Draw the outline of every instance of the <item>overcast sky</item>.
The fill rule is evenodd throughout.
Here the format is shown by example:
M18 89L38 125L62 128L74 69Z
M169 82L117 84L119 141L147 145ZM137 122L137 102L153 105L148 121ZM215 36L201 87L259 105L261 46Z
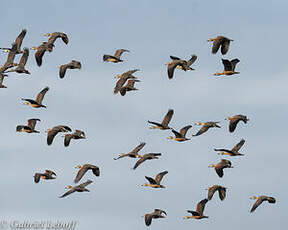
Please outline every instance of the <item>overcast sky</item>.
M69 44L65 45L61 40L57 40L53 52L44 54L42 67L37 67L32 49L26 67L32 75L10 74L3 82L7 89L0 89L1 123L1 179L0 215L3 220L36 221L46 220L77 221L76 230L97 229L146 229L142 215L158 208L165 210L168 214L166 219L154 220L149 229L232 229L282 229L287 221L287 150L286 146L287 90L287 17L288 1L231 1L227 0L209 1L191 0L183 1L117 0L95 1L57 1L31 1L2 1L0 47L9 47L23 28L28 29L22 47L38 46L48 38L43 35L48 32L65 32L69 38ZM184 143L178 143L167 139L171 131L151 130L146 120L161 121L169 109L174 109L174 115L170 124L175 130L191 123L192 129L187 132L188 138L200 129L194 123L200 121L220 121L221 129L212 129L204 134ZM207 39L221 34L232 39L229 52L223 58L240 60L236 68L241 74L228 77L214 77L214 73L222 71L221 54L213 55ZM77 172L74 166L86 163L94 164L100 167L101 175L98 179L89 171L82 180L92 179L93 183L87 187L91 193L75 193L63 199L57 198L65 192L64 186L72 184ZM216 195L206 206L205 213L210 219L196 220L183 220L187 209L195 210L197 203L207 196L206 187L218 184L228 187L227 196L223 203ZM232 161L234 169L224 169L224 178L219 178L209 164L219 162L221 158L213 148L232 148L242 137L247 141L242 149L243 157L223 157ZM64 148L62 134L58 135L51 146L47 146L45 129L61 124L83 130L87 135L87 140L72 140L68 148ZM125 97L112 94L116 81L113 76L135 68L141 69L135 75L142 81L137 84L138 91L128 92ZM147 142L141 153L162 152L160 159L146 162L133 171L134 159L112 160L121 153L130 151L141 142ZM193 53L199 57L193 66L195 71L176 71L173 79L169 81L165 64L170 60L170 54L187 60ZM46 86L50 87L43 101L47 108L35 109L22 104L21 98L33 98ZM164 169L169 171L162 182L166 189L154 189L140 186L146 182L145 176L153 177ZM240 122L234 134L228 133L228 122L223 119L236 114L245 114L250 120L246 125ZM15 133L16 126L27 122L31 118L42 119L35 127L41 134ZM276 198L276 204L263 203L253 214L249 211L254 202L248 198L253 195L268 195ZM113 54L117 48L125 48L132 52L123 54L123 63L103 63L102 54ZM68 63L73 59L82 62L82 70L68 70L64 79L58 77L59 65ZM34 183L33 174L49 169L57 173L57 180L41 180L39 184ZM4 64L7 54L0 52L0 64Z

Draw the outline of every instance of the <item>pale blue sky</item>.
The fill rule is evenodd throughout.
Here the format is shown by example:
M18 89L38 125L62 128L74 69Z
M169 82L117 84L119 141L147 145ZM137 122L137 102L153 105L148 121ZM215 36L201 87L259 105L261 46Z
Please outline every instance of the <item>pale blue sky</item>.
M27 65L30 76L11 73L3 82L9 88L0 90L2 127L1 144L1 178L2 188L0 217L9 220L77 220L76 230L92 228L146 229L142 216L156 208L165 209L168 218L154 221L149 229L189 229L193 228L210 229L232 229L239 230L245 228L282 229L286 223L287 189L285 172L287 157L285 120L287 116L287 74L286 65L287 11L288 1L148 1L109 0L105 1L32 1L2 1L0 46L5 47L10 45L23 28L27 28L27 34L23 42L23 47L39 45L46 40L45 33L60 31L68 34L70 42L67 46L61 41L56 41L54 52L45 54L40 69L36 64L32 50ZM198 121L221 121L222 129L214 129L185 143L177 143L167 140L171 131L156 131L148 128L147 120L160 121L170 107L175 111L170 125L177 129L189 124L194 127L187 133L188 137L197 132L198 128L193 124ZM225 58L231 59L236 58L240 59L237 69L239 76L217 78L212 74L222 70L221 54L212 55L207 39L219 35L224 35L234 40ZM76 173L75 165L89 163L100 166L101 177L97 178L88 173L82 180L91 179L95 182L89 185L90 193L76 193L64 199L57 198L65 192L64 187L72 183ZM234 168L225 170L225 176L220 179L208 165L221 159L213 149L217 147L231 147L242 138L246 140L242 150L245 156L237 158L225 158L232 161ZM199 220L183 220L187 209L195 209L197 202L208 196L205 188L218 183L228 188L226 201L221 202L217 197L207 204L205 212L209 219ZM59 124L65 124L75 129L85 130L87 140L71 141L69 148L64 148L62 135L57 136L52 146L47 146L45 130ZM129 92L125 97L113 94L115 75L135 68L142 70L134 74L142 81L137 84L138 92ZM162 152L160 159L146 162L135 171L131 170L136 160L131 159L112 160L120 153L129 151L142 141L147 143L142 152ZM171 55L188 58L192 54L199 56L193 67L197 70L191 72L176 71L173 80L168 80L165 64ZM48 109L33 109L22 104L21 97L34 97L45 86L51 87L43 101ZM162 180L167 189L157 190L141 187L145 180L144 176L153 176L164 170L170 171ZM265 203L251 215L249 211L253 203L248 197L262 194L274 196L278 202L274 205ZM15 133L16 124L25 124L28 118L41 118L36 128L42 132L38 134ZM228 124L224 118L236 114L246 114L250 120L247 125L241 123L234 133L228 133ZM124 48L132 51L123 55L124 63L103 63L102 58L103 53L113 54L116 48ZM33 184L33 173L46 169L54 170L58 176L55 181L42 181L38 184ZM58 79L59 65L70 62L73 58L82 62L82 70L68 70L64 79ZM6 57L4 53L0 55L0 64L4 63Z

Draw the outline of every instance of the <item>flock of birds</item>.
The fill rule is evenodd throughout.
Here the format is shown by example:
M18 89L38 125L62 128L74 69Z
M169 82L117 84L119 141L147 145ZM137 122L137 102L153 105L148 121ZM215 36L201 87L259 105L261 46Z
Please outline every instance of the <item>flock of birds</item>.
M0 88L7 88L2 82L9 72L15 72L18 74L31 74L25 67L29 56L29 49L25 48L21 49L22 43L27 31L23 29L10 48L0 48L8 54L6 62L0 68ZM189 125L182 128L178 131L170 127L169 125L174 113L173 109L169 109L161 123L152 121L147 121L151 125L150 129L171 130L174 135L167 138L179 142L184 142L192 139L186 137L187 132L193 126ZM42 66L43 58L45 52L52 52L55 47L56 40L61 38L66 45L70 42L66 33L58 32L44 34L50 38L37 47L32 47L31 50L36 50L35 59L38 66ZM73 132L71 128L65 125L57 125L52 128L47 130L47 145L51 145L54 139L58 133L64 133L64 146L68 147L70 143L71 139L86 139L85 132L77 129ZM208 188L208 196L197 204L196 211L188 210L191 215L185 216L184 219L198 219L209 218L203 214L207 202L211 200L215 192L218 192L220 200L223 201L226 196L226 187L219 185L214 185ZM118 79L114 88L114 94L120 93L124 97L128 91L138 90L134 86L136 82L141 82L133 74L140 69L132 69L120 75L115 75ZM133 168L134 170L147 160L158 159L162 153L153 153L139 154L146 143L142 142L130 152L121 154L113 160L117 160L126 157L137 159ZM167 63L167 70L168 78L172 79L176 69L184 71L194 70L191 66L197 59L197 55L192 55L188 61L170 55L171 61ZM221 52L223 56L228 52L231 39L221 36L217 36L216 38L207 40L213 42L212 53L216 54L221 46ZM84 175L90 170L96 177L100 176L100 170L98 166L90 164L77 165L78 172L74 180L75 184L79 183ZM37 95L35 99L27 98L22 98L25 104L35 108L47 108L42 103L44 97L49 90L49 87L44 87ZM246 141L242 139L231 149L220 148L214 149L219 155L236 156L244 156L239 151ZM217 76L239 74L235 69L238 59L234 59L230 61L226 59L221 59L225 70L214 74ZM168 171L163 171L156 175L155 178L145 176L148 182L142 185L153 188L166 188L160 183ZM211 128L220 128L219 121L196 122L195 126L201 126L197 133L193 134L192 138L203 134ZM222 159L216 164L211 164L207 167L214 168L216 173L220 178L224 176L224 168L233 168L231 160ZM35 133L40 133L34 128L40 120L39 118L28 119L27 125L19 125L15 128L17 132ZM246 124L249 120L245 115L239 114L224 119L229 121L229 132L234 132L239 122L241 121ZM69 190L59 198L65 197L75 192L89 192L89 190L85 187L92 183L92 179L75 186L69 186L64 187ZM104 54L102 61L116 63L123 62L121 55L126 52L131 52L126 49L117 49L114 55ZM145 224L148 226L152 224L152 219L164 218L167 214L164 210L156 209L152 212L144 215ZM73 60L70 63L61 65L59 69L59 77L64 79L67 69L81 69L81 62ZM39 183L41 179L48 180L55 179L57 175L51 170L46 170L42 173L37 171L34 176L34 182ZM250 211L253 212L264 200L274 204L277 200L273 197L261 195L260 197L252 196L251 199L257 199ZM14 60L17 54L22 54L18 64Z

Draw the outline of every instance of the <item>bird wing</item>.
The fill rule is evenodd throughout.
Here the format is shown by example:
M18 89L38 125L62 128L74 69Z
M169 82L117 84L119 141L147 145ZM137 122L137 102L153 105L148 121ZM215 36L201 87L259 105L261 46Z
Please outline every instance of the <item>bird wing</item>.
M215 54L216 54L219 49L221 44L222 44L223 40L223 39L220 35L218 38L217 36L213 42L212 49L212 53Z
M168 63L167 68L168 78L171 79L173 78L174 72L175 69L178 64L179 66L179 62L175 61L174 61L170 63Z
M250 211L250 212L254 212L259 205L262 204L263 200L262 198L258 198L252 207Z
M232 71L234 71L237 63L241 61L238 59L233 59L232 61L231 59Z
M187 126L186 126L180 129L180 133L182 137L185 137L187 132L187 131L193 126L189 125Z
M196 211L191 210L187 210L188 213L190 213L194 216L199 216L200 214Z
M211 200L215 192L217 191L218 187L219 186L215 185L211 187L208 189L208 200Z
M159 215L161 215L163 212L167 217L167 214L164 210L158 209L154 209L154 214Z
M218 190L220 200L224 200L226 196L226 188L222 187L221 186Z
M78 172L74 181L76 183L78 183L84 175L88 170L90 168L86 167L81 167L81 168Z
M146 226L150 226L152 221L153 215L154 214L146 214L144 215L145 221Z
M114 88L114 94L116 94L120 91L122 87L125 83L127 80L127 78L123 78L121 77L117 82L115 87Z
M73 188L71 189L65 193L61 196L59 197L61 198L65 197L75 192L76 190Z
M42 101L45 95L49 89L49 87L45 87L42 91L41 90L39 94L38 92L38 94L35 101L39 104L42 104Z
M162 124L156 122L150 121L148 121L148 123L158 126L162 126Z
M56 174L56 173L51 170L47 170L46 168L45 173L45 174L52 175L58 176Z
M34 130L35 128L36 122L41 120L39 119L29 119L28 121L28 125L26 125L32 129L30 130Z
M194 135L192 136L198 136L206 132L209 128L210 127L205 125L203 126L202 126L198 132Z
M47 144L50 145L52 144L54 138L61 130L62 129L58 126L53 127L51 130L48 131L47 136Z
M70 43L69 42L68 36L64 33L61 33L61 37L63 42L66 44Z
M14 43L13 42L11 50L9 51L7 59L5 64L4 65L8 67L14 63L14 61L17 49L17 45L18 44Z
M146 143L145 142L141 142L140 144L131 151L131 153L137 153L144 147Z
M66 64L64 65L60 65L59 73L59 77L62 78L64 78L66 71L68 67L68 65Z
M119 49L117 50L116 50L114 55L115 57L120 59L120 55L121 56L123 52L131 52L129 50L123 49Z
M187 66L191 66L197 59L197 56L196 55L192 55L191 57L187 62Z
M34 181L35 183L39 183L40 179L42 174L38 173L35 173L34 177Z
M222 62L224 66L224 71L232 71L232 63L227 59L222 59Z
M169 109L163 120L161 124L163 125L161 126L167 127L172 118L173 114L174 114L174 110L173 109Z
M182 60L178 57L174 56L170 56L171 59L174 60Z
M231 150L225 149L214 149L214 151L220 151L227 152L232 154L235 153Z
M165 175L169 172L168 171L164 171L156 175L155 180L157 184L160 184L161 181L164 176Z
M222 39L221 51L222 55L225 55L228 51L230 44L230 40L226 38L224 39Z
M27 32L27 30L25 29L23 29L18 36L15 41L15 42L17 45L17 49L20 50L22 43L23 40Z
M239 151L243 145L244 145L245 141L244 139L241 139L239 143L238 143L233 147L231 151L235 153Z
M157 183L153 178L146 176L145 177L149 182L151 184L157 184Z
M276 199L273 197L266 197L266 200L270 203L276 203Z
M205 206L208 201L208 199L204 199L202 200L197 204L196 211L197 212L201 215L199 216L202 216L205 208Z
M92 165L90 166L94 175L98 177L99 175L100 177L100 171L99 167L95 166L96 165Z
M238 123L240 120L239 118L232 118L229 123L229 130L230 132L234 132L236 128Z
M46 44L44 44L40 45L37 49L37 50L35 54L35 58L38 66L41 66L42 64L42 60L43 56L47 49Z
M142 163L147 160L147 157L144 157L144 156L140 158L135 164L133 168L134 170Z
M26 65L29 55L29 49L25 47L23 50L23 53L21 57L20 61L18 65L21 66L25 67L24 66Z
M216 172L219 177L222 178L224 174L223 169L223 167L221 166L216 166L215 169Z
M87 181L77 186L78 188L78 186L83 188L92 183L94 181L88 180Z
M73 136L72 134L66 134L64 138L64 146L67 147L68 147Z

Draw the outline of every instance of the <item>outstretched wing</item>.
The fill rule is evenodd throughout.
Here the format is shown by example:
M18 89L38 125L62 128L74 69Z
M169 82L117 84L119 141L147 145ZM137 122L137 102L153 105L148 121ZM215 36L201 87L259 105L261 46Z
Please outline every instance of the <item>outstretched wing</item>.
M62 198L67 196L75 192L75 189L71 189L65 193L61 196L58 198Z
M183 136L181 137L185 137L187 132L187 131L193 126L189 125L187 126L186 126L181 129L180 130L180 134Z
M205 125L203 126L202 126L198 132L194 135L192 136L198 136L206 132L209 128L210 127Z
M221 52L223 56L224 55L228 52L230 44L230 40L226 38L225 38L223 39L222 40Z
M20 61L18 65L21 66L25 67L24 66L26 65L29 55L29 49L25 47L23 50L23 53L21 57Z
M232 61L231 59L232 71L234 71L237 63L241 61L238 59L233 59Z
M220 187L218 191L219 192L219 196L220 200L224 200L226 196L226 188L222 187Z
M232 118L229 123L229 130L230 132L234 132L236 128L238 123L240 120L239 118Z
M42 101L45 95L49 89L49 87L46 87L39 93L38 94L35 101L39 104L42 104Z
M152 221L153 215L151 214L145 214L144 219L145 217L145 222L146 226L150 226Z
M212 53L215 54L216 54L220 47L220 46L223 42L223 37L219 36L218 38L217 36L213 42L212 49Z
M173 114L174 114L174 110L173 109L169 109L163 120L161 124L165 127L167 127L172 118Z
M64 138L64 146L67 147L69 146L71 140L73 135L71 134L66 134Z
M119 49L117 50L116 50L114 55L115 57L120 59L120 55L121 56L123 52L131 52L129 50L123 49Z
M157 183L153 178L146 176L145 177L149 182L151 184L157 184Z
M254 212L258 206L262 204L263 200L264 199L258 198L252 207L250 211L250 212Z
M25 29L23 29L18 36L15 41L15 42L17 45L17 50L20 50L22 43L23 40L27 32L27 30Z
M165 175L169 172L168 171L164 171L156 175L155 180L157 184L160 184L161 181L164 176Z
M208 200L211 200L215 192L217 191L218 187L219 186L215 186L215 185L211 187L208 189Z
M60 65L59 73L59 77L62 78L64 78L66 71L68 67L66 64L64 65Z
M196 55L192 55L191 57L187 62L187 66L191 66L197 59L197 56Z
M88 170L90 168L85 167L82 167L78 172L74 181L76 183L78 183L84 175Z
M204 199L200 201L197 205L196 211L201 215L199 216L202 216L205 208L205 206L208 201L208 199Z
M233 147L231 151L234 152L238 152L243 145L244 145L245 141L244 139L241 139L239 143L238 143Z
M222 59L222 62L224 66L224 71L232 71L232 63L227 59Z
M34 130L35 128L36 122L41 120L39 119L29 119L28 121L28 125L26 125L32 129L30 130Z
M131 151L131 153L137 153L144 147L146 143L145 142L141 142L140 144Z
M34 177L34 181L35 183L39 183L40 179L42 174L38 173L35 173Z
M135 164L133 168L134 170L142 163L148 159L145 157L141 157Z

